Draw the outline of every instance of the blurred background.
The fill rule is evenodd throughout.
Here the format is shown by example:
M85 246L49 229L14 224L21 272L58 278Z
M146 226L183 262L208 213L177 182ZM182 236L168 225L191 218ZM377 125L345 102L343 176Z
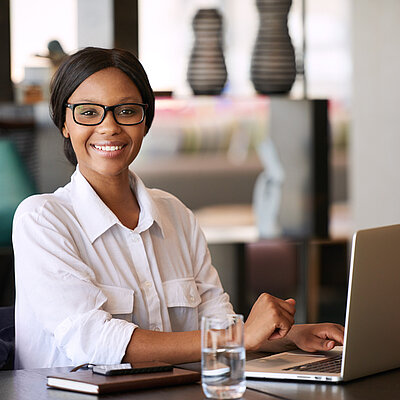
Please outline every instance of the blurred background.
M156 117L138 158L130 167L151 187L159 187L175 194L196 213L207 237L214 262L237 310L245 314L257 294L265 290L282 297L292 295L299 299L298 321L343 320L346 291L349 241L354 229L396 223L400 220L400 169L397 100L400 87L400 3L396 0L295 0L291 1L219 0L55 0L0 0L1 57L0 72L0 261L3 304L13 302L11 230L12 215L19 201L30 194L50 192L67 183L73 170L63 157L61 136L52 124L48 114L49 81L63 57L85 46L120 47L133 51L144 65L156 95ZM257 67L266 85L289 67L284 59L273 60L281 45L294 48L294 78L285 89L256 89ZM198 62L207 53L204 43L210 43L210 33L218 44L219 64ZM216 10L212 19L194 19L200 10ZM199 94L198 86L206 81L215 87ZM204 72L212 64L215 69L208 79ZM217 90L212 79L222 75ZM273 67L275 75L265 75Z

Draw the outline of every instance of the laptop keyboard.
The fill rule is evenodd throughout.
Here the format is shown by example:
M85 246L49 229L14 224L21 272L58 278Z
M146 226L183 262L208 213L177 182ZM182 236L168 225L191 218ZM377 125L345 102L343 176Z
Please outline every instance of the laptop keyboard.
M333 373L340 373L341 369L342 354L329 358L322 360L304 364L297 366L291 367L284 370L289 370L305 372L310 372Z

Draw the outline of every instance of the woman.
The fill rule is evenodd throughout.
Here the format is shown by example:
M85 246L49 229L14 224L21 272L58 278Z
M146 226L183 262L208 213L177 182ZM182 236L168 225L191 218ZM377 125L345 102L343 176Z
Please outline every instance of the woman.
M107 364L156 359L174 363L194 361L200 358L199 318L204 315L226 314L233 311L227 294L223 292L217 273L212 266L205 239L192 213L172 195L159 190L148 190L136 175L129 171L129 166L138 155L142 142L152 123L154 112L154 97L145 72L137 59L127 51L112 49L86 48L67 58L54 76L51 87L51 109L52 119L64 137L64 148L67 158L77 166L70 183L51 194L33 196L22 202L15 214L13 236L16 272L16 367L24 368L76 365L87 362ZM343 327L330 324L294 326L295 301L291 299L284 301L263 293L254 305L245 324L245 344L247 349L276 350L297 346L310 351L332 348L343 339Z

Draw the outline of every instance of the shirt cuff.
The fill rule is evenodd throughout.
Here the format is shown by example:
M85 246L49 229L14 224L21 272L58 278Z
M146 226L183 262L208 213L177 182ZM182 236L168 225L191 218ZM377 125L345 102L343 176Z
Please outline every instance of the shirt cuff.
M113 318L107 322L101 333L98 343L96 352L93 355L93 359L89 362L96 364L120 364L126 352L127 347L131 339L132 334L137 327L137 325L127 321L115 318Z

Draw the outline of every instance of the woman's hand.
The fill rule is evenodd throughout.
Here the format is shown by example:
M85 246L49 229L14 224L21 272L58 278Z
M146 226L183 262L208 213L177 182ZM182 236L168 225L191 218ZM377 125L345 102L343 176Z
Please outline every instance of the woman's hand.
M244 326L245 330L245 346L246 350L258 350L266 341L283 338L288 334L294 322L295 306L295 299L282 300L263 292L259 297L253 306Z
M344 327L338 324L326 323L314 324L294 325L286 337L288 339L300 349L310 352L331 350L337 345L343 345L344 333Z

